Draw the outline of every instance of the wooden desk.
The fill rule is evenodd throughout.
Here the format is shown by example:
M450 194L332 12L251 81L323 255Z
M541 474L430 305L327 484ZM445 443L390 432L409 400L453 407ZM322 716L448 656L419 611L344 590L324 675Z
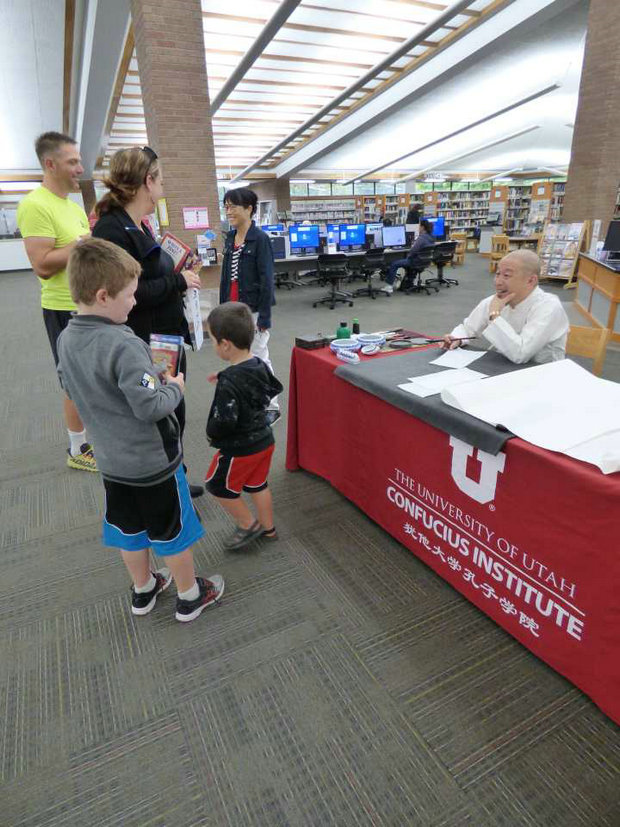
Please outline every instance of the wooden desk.
M574 303L576 308L595 326L601 328L607 328L611 330L611 341L620 342L620 315L616 312L620 301L620 274L605 262L599 261L584 253L580 253L578 258L577 287L577 295Z

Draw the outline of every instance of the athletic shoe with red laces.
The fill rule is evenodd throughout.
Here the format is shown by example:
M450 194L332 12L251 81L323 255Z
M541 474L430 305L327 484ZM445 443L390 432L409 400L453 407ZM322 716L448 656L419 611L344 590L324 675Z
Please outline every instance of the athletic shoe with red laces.
M194 600L183 600L177 597L175 618L181 622L189 622L197 618L207 606L219 603L224 591L224 579L218 574L212 575L208 578L197 577L196 579L199 589L199 596Z
M172 576L169 570L165 567L152 573L156 581L155 585L151 591L142 593L136 593L132 585L131 609L133 614L138 615L146 615L154 608L158 595L168 588L172 580Z

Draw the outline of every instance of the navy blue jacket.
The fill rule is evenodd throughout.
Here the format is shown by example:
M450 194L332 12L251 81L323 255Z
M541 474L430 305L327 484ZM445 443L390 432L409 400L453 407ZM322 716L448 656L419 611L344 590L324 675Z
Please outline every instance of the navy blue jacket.
M434 239L429 233L420 233L414 242L408 254L407 259L410 265L415 265L418 261L418 253L424 250L434 246Z
M274 282L273 251L269 237L252 222L251 226L248 230L240 259L238 276L239 300L249 306L252 312L258 312L257 326L263 329L271 328L271 306L275 305ZM232 228L226 236L223 255L220 289L220 304L230 300L230 291L232 256L236 231Z
M180 274L175 273L173 260L160 246L143 223L138 228L125 210L113 208L101 216L92 230L92 235L109 241L121 247L140 263L142 270L135 295L136 304L129 314L126 324L148 345L150 333L182 335L189 344L189 331L183 308L183 295L186 289L186 282Z

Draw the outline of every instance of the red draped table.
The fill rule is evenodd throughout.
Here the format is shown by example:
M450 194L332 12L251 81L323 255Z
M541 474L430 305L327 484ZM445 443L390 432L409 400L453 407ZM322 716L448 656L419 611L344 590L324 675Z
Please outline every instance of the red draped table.
M327 348L312 351L294 348L291 363L287 457L288 470L304 469L324 478L522 644L581 689L614 721L620 722L620 474L604 475L595 467L534 446L514 437L497 456L480 451L334 375L335 368L342 364ZM373 358L400 358L397 353Z

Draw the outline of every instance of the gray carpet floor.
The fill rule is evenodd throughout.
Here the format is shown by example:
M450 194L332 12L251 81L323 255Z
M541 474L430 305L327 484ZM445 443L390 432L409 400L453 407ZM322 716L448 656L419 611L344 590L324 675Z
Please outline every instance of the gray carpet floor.
M2 601L0 605L0 824L4 827L164 827L407 826L620 825L620 731L578 690L528 652L322 480L305 473L285 472L286 391L271 479L280 542L259 542L247 555L224 555L221 544L232 523L206 495L196 502L208 533L194 551L200 573L222 572L227 583L224 601L187 626L173 621L173 588L144 619L130 615L128 579L118 555L99 546L102 487L98 476L66 469L61 399L41 319L38 285L31 273L0 274L2 393L0 400L0 550L2 557ZM276 372L287 387L291 346L296 333L332 332L341 318L358 317L366 331L400 325L438 335L450 329L492 287L487 261L469 253L464 266L450 271L462 284L437 294L359 299L352 310L312 309L320 286L278 291L271 351ZM189 358L186 454L192 480L201 479L209 463L204 427L212 390L205 377L217 365L209 346ZM620 350L609 350L604 376L620 381ZM553 287L564 302L575 294Z

